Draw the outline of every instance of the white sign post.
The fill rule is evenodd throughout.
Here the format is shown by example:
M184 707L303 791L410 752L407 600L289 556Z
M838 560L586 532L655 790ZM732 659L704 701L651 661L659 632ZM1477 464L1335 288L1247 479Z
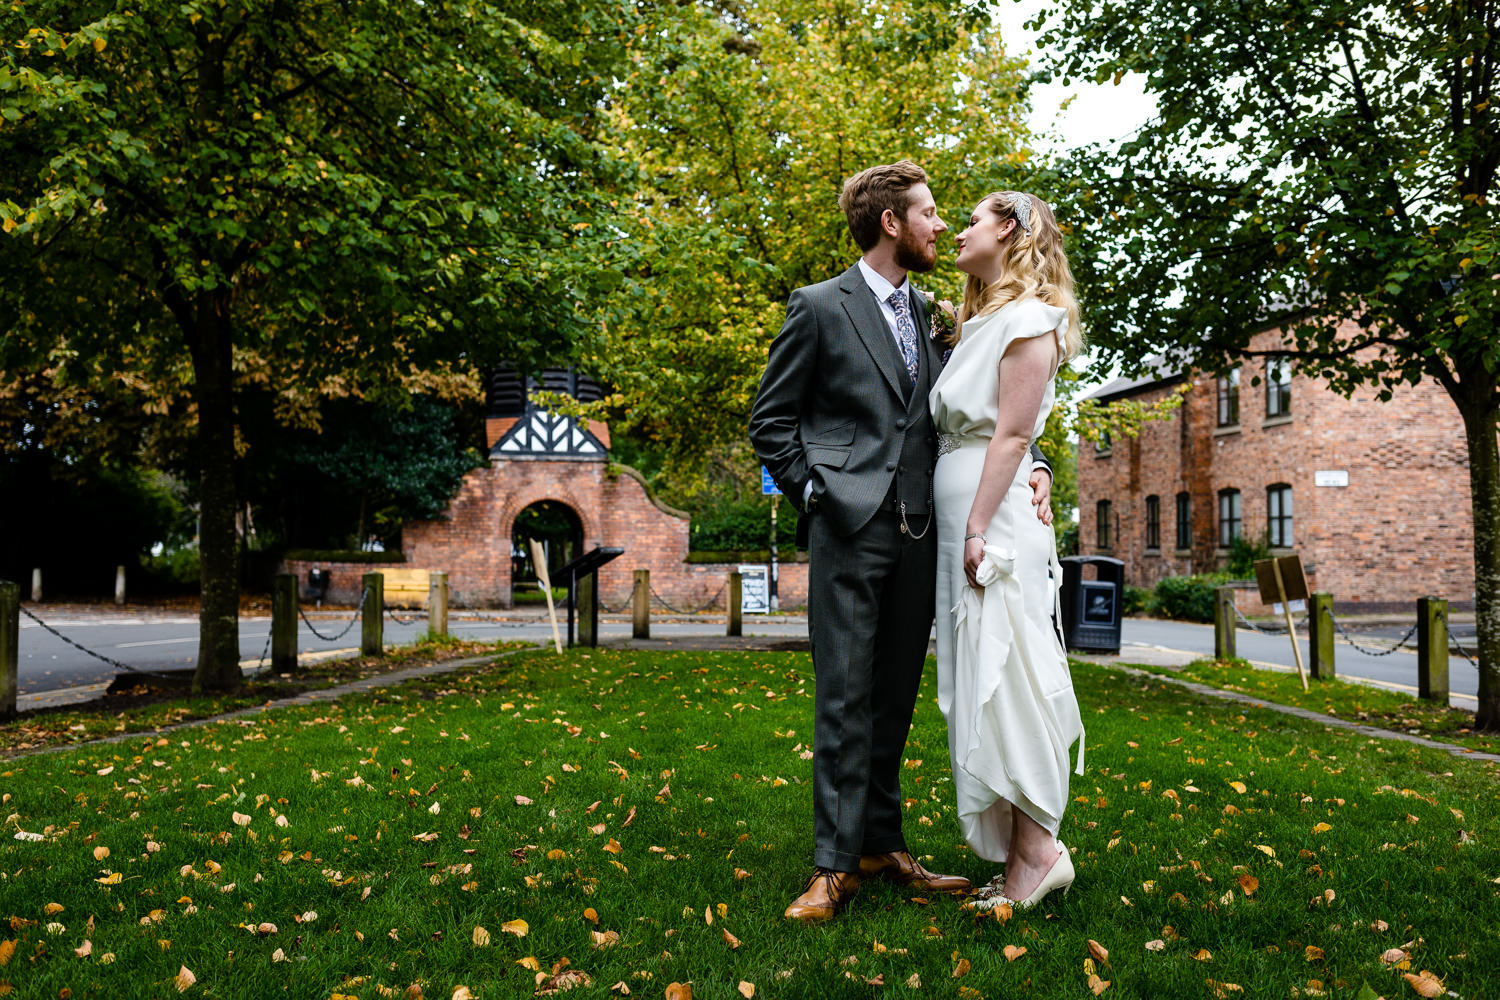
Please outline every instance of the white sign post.
M769 575L767 565L738 565L737 569L742 578L742 614L765 614L770 612Z

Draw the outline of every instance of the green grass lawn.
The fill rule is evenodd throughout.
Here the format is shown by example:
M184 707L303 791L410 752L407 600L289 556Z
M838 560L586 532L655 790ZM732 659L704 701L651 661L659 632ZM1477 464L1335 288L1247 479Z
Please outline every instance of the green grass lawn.
M666 996L675 982L700 998L765 997L1090 997L1090 972L1106 997L1417 996L1402 976L1429 970L1465 999L1500 995L1500 818L1495 767L1196 696L1154 680L1080 664L1074 673L1088 731L1087 767L1062 830L1079 874L1072 893L1006 920L968 913L953 898L916 899L883 883L866 886L843 917L824 927L789 926L779 916L810 871L811 666L807 654L568 652L515 654L485 669L330 704L284 709L171 734L0 762L5 828L0 864L0 977L15 997L174 997L181 968L193 976L184 996L329 998L421 995L446 1000L462 985L475 997L533 997L552 975L587 977L574 996ZM908 841L934 868L985 880L993 871L963 848L953 818L946 741L929 670L904 769ZM1409 952L1409 968L1381 961L1397 947Z
M20 699L23 711L16 721L0 725L0 757L50 747L80 744L119 734L155 731L168 726L211 717L422 664L532 646L529 642L510 641L484 642L449 637L441 639L427 637L411 645L389 646L380 657L353 656L307 663L294 674L282 677L267 673L246 680L240 691L233 695L204 695L195 697L148 674L139 675L139 687L82 704L41 710L25 710L25 698Z
M1500 735L1473 731L1474 713L1369 684L1309 678L1306 693L1294 672L1259 668L1242 659L1218 660L1206 657L1179 668L1144 666L1139 668L1165 676L1173 676L1261 698L1273 703L1304 708L1346 720L1456 744L1491 753L1500 753Z

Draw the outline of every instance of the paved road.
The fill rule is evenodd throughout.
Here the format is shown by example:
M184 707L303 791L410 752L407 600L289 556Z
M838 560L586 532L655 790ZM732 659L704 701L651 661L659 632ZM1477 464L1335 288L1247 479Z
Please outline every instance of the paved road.
M189 669L196 659L198 626L196 617L187 614L61 609L51 612L45 605L32 610L64 635L89 648L140 669ZM19 691L25 708L26 697L53 690L107 684L117 673L116 669L75 649L23 616L19 644ZM1212 626L1147 619L1130 619L1123 625L1121 662L1153 656L1176 662L1212 654ZM1379 657L1363 654L1341 640L1336 649L1337 672L1347 678L1359 678L1404 692L1416 691L1416 656L1410 649ZM457 613L450 617L450 632L468 638L544 641L551 636L545 618L497 613L495 618ZM1242 628L1236 637L1239 655L1262 665L1291 670L1292 650L1285 636L1263 636ZM353 653L358 645L358 624L338 638L321 639L304 623L299 623L299 655ZM652 622L654 640L724 635L723 619L701 618L693 620ZM242 666L253 670L266 648L270 618L242 618L239 636ZM746 636L788 639L806 637L805 618L764 619L749 617L744 624ZM1477 668L1455 655L1449 660L1454 705L1472 708L1477 690ZM386 642L409 643L425 629L425 622L402 623L386 620ZM315 628L325 636L337 636L352 619L352 612L314 615ZM629 620L607 618L599 623L603 641L630 637ZM1380 641L1362 639L1362 644L1375 645Z

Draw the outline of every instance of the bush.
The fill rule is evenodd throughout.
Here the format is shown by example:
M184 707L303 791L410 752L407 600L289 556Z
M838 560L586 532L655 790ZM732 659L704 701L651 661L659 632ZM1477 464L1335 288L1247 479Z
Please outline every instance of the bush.
M1241 536L1232 540L1227 559L1227 572L1237 579L1254 579L1254 562L1271 558L1270 548L1265 540L1251 541Z
M325 562L356 563L396 563L405 562L404 552L397 551L333 550L289 549L281 556L286 560Z
M768 497L757 497L746 501L723 501L694 510L690 530L690 550L696 551L766 550L769 545L770 516L771 506ZM777 525L778 549L795 538L798 516L790 503L780 503L778 509Z
M1124 589L1124 615L1128 617L1135 616L1147 616L1152 615L1159 611L1159 603L1154 589L1139 587L1127 584Z
M1217 573L1188 576L1167 577L1158 582L1155 589L1156 600L1161 613L1170 618L1190 621L1209 622L1213 620L1215 588L1235 578L1231 574Z

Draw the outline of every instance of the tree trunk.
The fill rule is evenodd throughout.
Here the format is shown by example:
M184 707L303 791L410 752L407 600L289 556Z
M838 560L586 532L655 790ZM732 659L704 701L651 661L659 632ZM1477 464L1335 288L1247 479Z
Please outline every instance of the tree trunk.
M1472 379L1456 401L1464 422L1468 447L1474 532L1475 602L1476 607L1478 676L1479 683L1476 729L1500 730L1500 445L1497 441L1497 432L1500 428L1500 406L1496 405L1494 386L1485 384L1482 379Z
M235 692L240 686L238 619L239 601L239 554L235 521L238 507L235 473L232 343L227 295L208 293L198 296L196 329L188 333L194 370L194 396L198 412L201 591L199 654L192 686L193 691Z

